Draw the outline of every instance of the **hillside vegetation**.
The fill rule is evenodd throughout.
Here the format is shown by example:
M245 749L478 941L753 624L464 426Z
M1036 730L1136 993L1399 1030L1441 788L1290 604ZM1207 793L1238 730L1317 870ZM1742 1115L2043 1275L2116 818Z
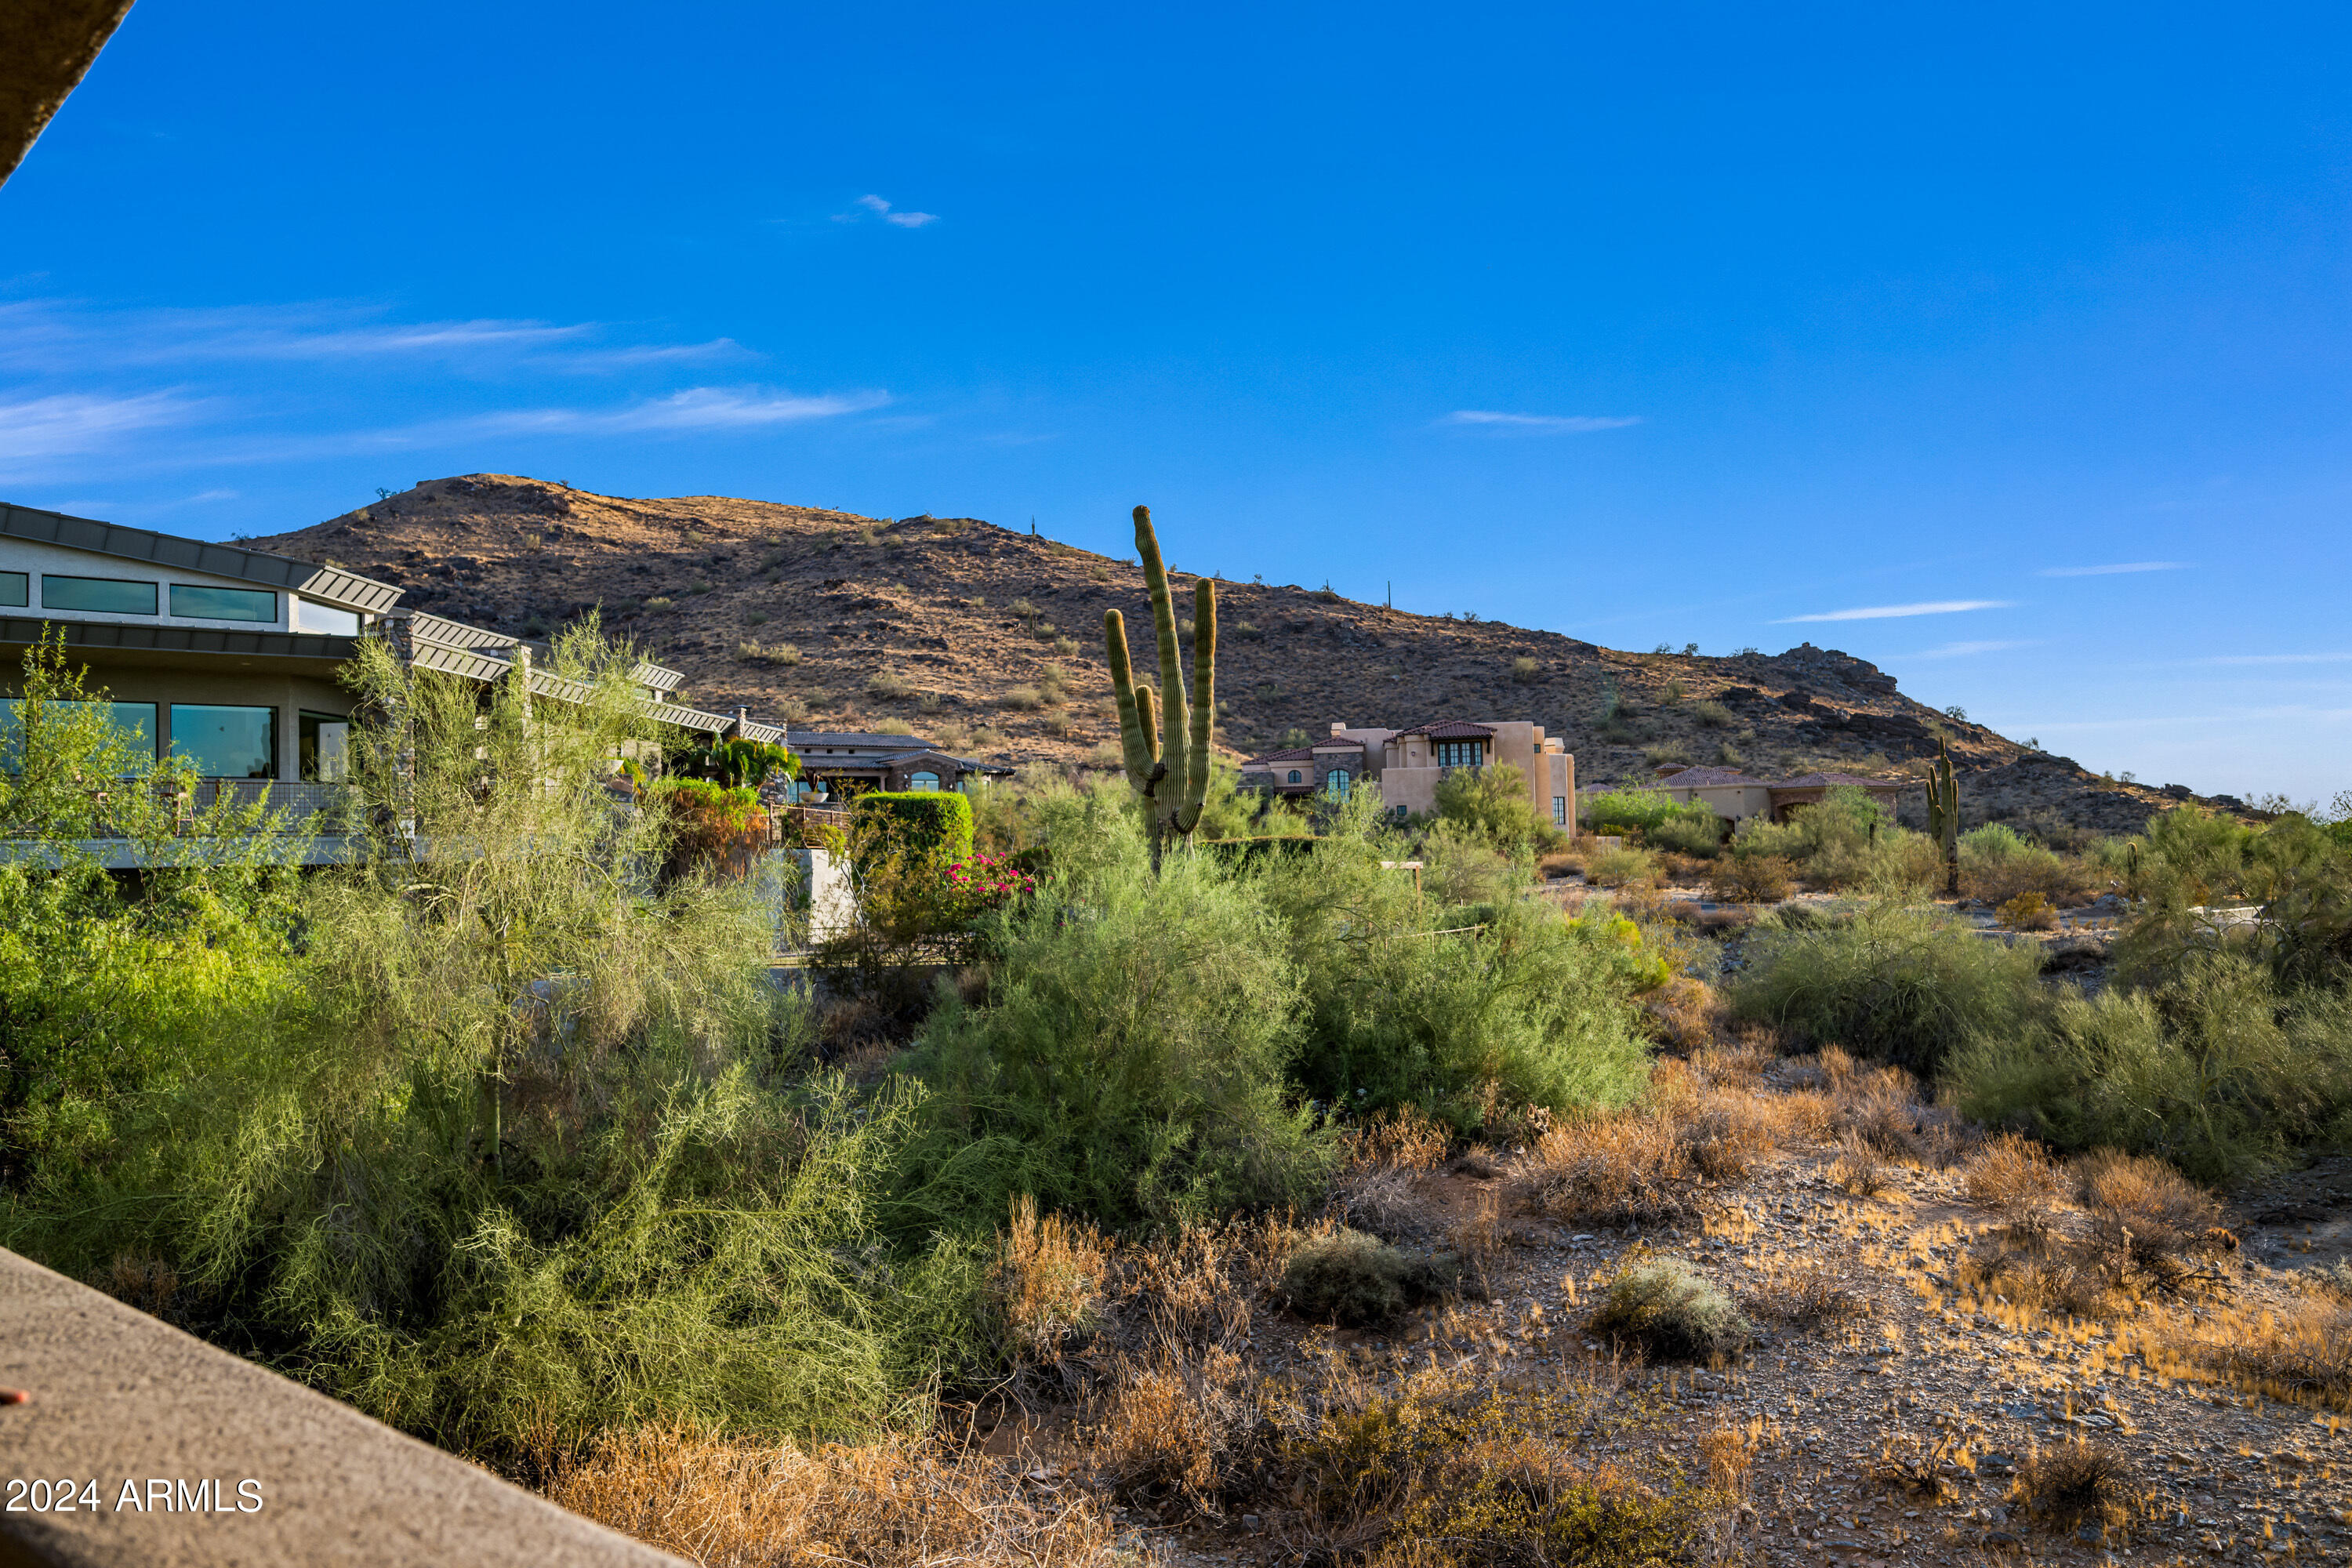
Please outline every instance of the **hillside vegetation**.
M1112 763L1116 729L1099 632L1105 608L1139 616L1146 598L1137 565L970 518L886 518L710 496L629 500L507 475L433 479L317 526L247 542L409 585L409 605L517 635L543 635L598 605L605 624L688 676L691 700L719 711L740 703L770 719L835 728L916 729L945 744L1001 760ZM2155 788L2112 781L1901 697L1893 679L1864 661L1805 645L1778 655L1638 654L1490 621L1410 614L1349 600L1325 588L1223 578L1219 743L1234 757L1303 741L1339 722L1402 726L1439 718L1531 718L1568 742L1583 784L1646 777L1664 763L1733 763L1761 774L1898 771L1947 738L1965 774L1970 820L2008 819L2051 827L2128 832L2173 800ZM1228 563L1183 561L1179 567L1220 572Z

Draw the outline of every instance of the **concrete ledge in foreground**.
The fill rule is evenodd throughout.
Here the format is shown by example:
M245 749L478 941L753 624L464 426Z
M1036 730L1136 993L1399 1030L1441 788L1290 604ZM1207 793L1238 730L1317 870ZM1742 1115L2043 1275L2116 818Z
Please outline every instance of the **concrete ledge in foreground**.
M29 1403L0 1405L0 1568L142 1568L477 1565L480 1568L683 1568L681 1561L569 1513L488 1473L9 1252L0 1249L0 1389L26 1390ZM65 1511L59 1491L70 1484L74 1509Z

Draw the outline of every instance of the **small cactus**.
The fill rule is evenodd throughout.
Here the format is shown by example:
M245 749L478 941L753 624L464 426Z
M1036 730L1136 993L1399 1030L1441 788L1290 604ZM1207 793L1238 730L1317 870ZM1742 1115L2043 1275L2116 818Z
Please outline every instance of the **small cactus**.
M1146 804L1150 816L1153 865L1157 869L1168 838L1186 839L1200 821L1210 775L1212 727L1214 713L1215 595L1211 578L1196 578L1193 623L1194 665L1192 701L1186 698L1172 597L1148 508L1138 505L1133 511L1138 553L1150 592L1158 646L1160 690L1156 712L1151 688L1134 679L1122 616L1115 609L1105 612L1107 656L1119 714L1125 769L1131 786Z
M1939 742L1939 759L1930 767L1927 783L1930 837L1937 843L1947 869L1947 895L1956 899L1959 896L1958 818L1958 789L1948 742Z

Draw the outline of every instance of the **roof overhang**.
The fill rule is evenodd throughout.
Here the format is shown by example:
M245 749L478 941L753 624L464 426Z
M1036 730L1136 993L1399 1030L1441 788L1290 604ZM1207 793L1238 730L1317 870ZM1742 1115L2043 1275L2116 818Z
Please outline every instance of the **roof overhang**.
M349 637L173 626L162 626L0 616L0 646L30 646L52 627L62 634L65 647L77 650L105 650L302 659L338 664L355 657L358 640Z
M0 534L136 562L257 584L356 612L380 615L396 605L404 590L337 568L245 549L236 545L205 542L0 502Z

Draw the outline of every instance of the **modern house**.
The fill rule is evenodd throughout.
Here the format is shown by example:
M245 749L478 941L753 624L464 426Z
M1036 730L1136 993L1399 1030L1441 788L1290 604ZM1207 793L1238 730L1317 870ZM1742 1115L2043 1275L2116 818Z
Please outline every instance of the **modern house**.
M1901 782L1818 772L1779 781L1759 780L1727 767L1689 767L1661 776L1651 786L1680 803L1702 802L1725 820L1736 822L1757 816L1778 823L1820 801L1830 788L1846 786L1863 788L1892 816L1905 784Z
M967 790L1013 772L1011 768L952 754L912 735L792 731L785 742L803 763L803 784L837 799L872 791Z
M1267 753L1243 763L1240 785L1282 795L1346 796L1360 782L1378 784L1384 806L1400 816L1433 810L1437 783L1454 769L1508 764L1521 771L1534 808L1547 819L1574 832L1575 762L1559 739L1547 737L1542 726L1521 721L1471 721L1449 720L1398 730L1332 724L1328 738L1310 745Z
M338 797L353 698L338 679L363 638L382 639L408 664L488 684L524 672L534 694L563 701L566 683L535 663L546 646L399 606L404 590L329 565L0 503L0 692L11 689L24 654L48 631L61 636L67 654L109 692L116 721L164 755L189 759L215 793L229 789L307 817ZM646 663L635 672L649 715L714 740L737 735L782 743L784 729L754 721L744 710L722 716L669 700L681 673ZM0 733L13 729L14 701L0 696Z

